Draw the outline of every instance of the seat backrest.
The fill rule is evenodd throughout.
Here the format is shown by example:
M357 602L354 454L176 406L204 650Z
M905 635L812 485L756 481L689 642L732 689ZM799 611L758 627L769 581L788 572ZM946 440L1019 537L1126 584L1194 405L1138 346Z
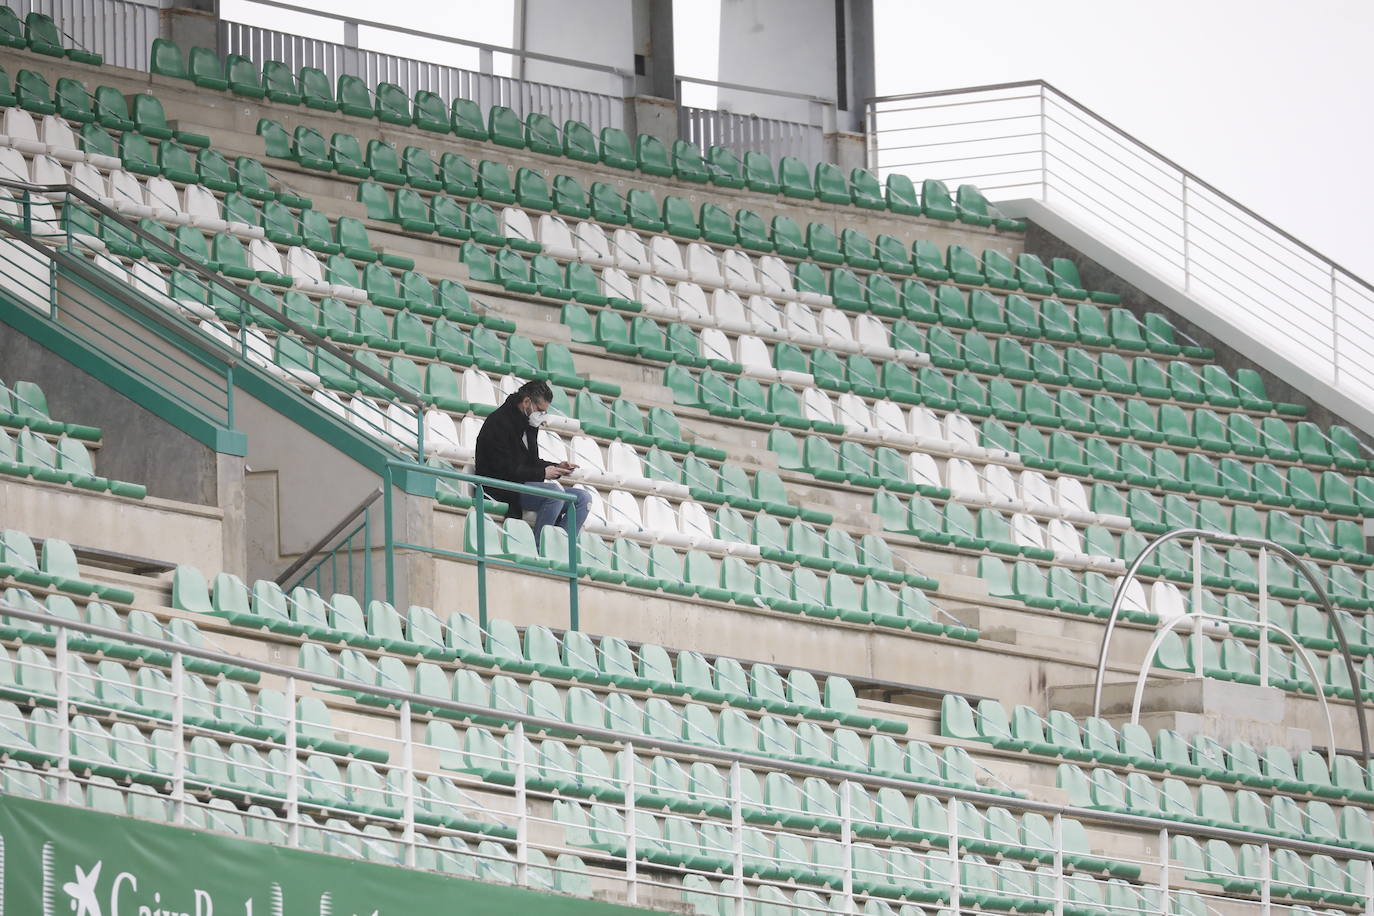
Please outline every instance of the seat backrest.
M747 324L744 306L736 293L725 289L716 289L711 295L711 311L717 323L742 326ZM741 362L747 362L741 357Z

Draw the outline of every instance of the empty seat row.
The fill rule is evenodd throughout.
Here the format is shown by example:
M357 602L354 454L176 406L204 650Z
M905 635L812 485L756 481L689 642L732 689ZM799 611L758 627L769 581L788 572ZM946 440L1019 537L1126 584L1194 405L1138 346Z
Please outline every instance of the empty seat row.
M0 46L29 50L39 54L97 66L103 62L101 55L87 51L64 40L64 36L50 15L35 11L27 13L21 22L16 11L7 6L0 8Z
M763 607L809 617L898 628L976 641L976 631L952 621L921 589L935 583L917 572L904 574L921 585L892 585L875 578L857 580L840 572L825 574L792 561L828 568L831 562L768 550L774 560L752 563L742 556L728 554L718 563L712 555L694 547L684 551L660 542L645 550L637 540L621 536L608 545L591 527L579 536L579 572L595 581L658 591L671 595L734 603L748 608ZM565 532L558 528L545 528L537 545L526 523L510 518L501 526L490 523L486 551L529 566L568 570L569 563ZM466 542L470 554L479 555L471 521Z
M1341 811L1349 813L1339 817L1329 802L1317 800L1301 803L1282 793L1266 797L1249 788L1232 791L1212 783L1203 783L1195 790L1179 778L1165 777L1157 782L1147 773L1131 773L1124 779L1108 768L1093 769L1091 777L1076 765L1066 763L1058 765L1058 785L1069 793L1075 805L1169 819L1340 846L1367 848L1372 834L1367 812L1360 807L1344 806ZM1351 833L1342 830L1337 819L1343 819Z
M1312 750L1294 756L1288 749L1272 745L1259 750L1240 738L1224 747L1214 739L1201 734L1187 738L1170 729L1160 729L1153 738L1142 726L1126 722L1119 729L1100 717L1088 717L1081 721L1061 710L1051 710L1046 718L1024 705L1017 706L1010 716L999 701L985 698L974 708L964 698L948 694L941 702L941 735L988 742L995 747L1078 761L1089 761L1184 777L1327 798L1346 798L1359 805L1374 801L1370 770L1353 757L1336 754L1330 766L1324 756Z
M383 81L372 90L359 77L344 75L334 85L318 68L304 67L296 74L281 62L267 61L260 70L243 56L231 55L222 63L205 48L193 48L186 58L172 41L157 39L152 54L152 72L190 80L203 87L230 91L253 98L348 114L494 144L546 154L700 184L710 182L726 188L742 188L796 199L845 204L947 220L959 219L974 225L1016 231L1024 227L1019 221L1002 218L975 187L961 185L956 202L941 181L926 181L921 205L909 180L889 184L886 196L874 175L863 169L853 169L848 180L838 167L822 162L813 170L794 157L782 157L775 175L772 162L762 153L746 153L743 163L728 149L713 146L704 157L691 143L676 141L671 150L656 138L641 133L634 142L616 127L603 127L598 138L584 123L569 119L561 131L548 116L534 112L523 120L507 106L492 106L485 118L475 101L457 98L448 106L438 94L424 89L411 98L397 85Z
M737 662L723 656L709 666L697 653L680 652L673 661L662 647L646 643L634 652L619 638L605 637L596 641L574 630L557 636L544 627L530 626L522 637L509 622L497 619L484 632L471 617L455 611L444 624L430 610L411 607L404 618L383 601L372 601L365 613L351 597L337 594L328 601L304 587L286 595L267 581L255 582L251 590L229 573L215 576L212 590L196 569L183 566L174 574L172 604L179 609L221 615L237 625L320 638L335 638L361 647L382 648L399 654L458 659L466 664L652 691L674 696L698 694L712 701L788 714L827 718L854 726L897 728L858 713L852 687L842 678L829 678L823 691L805 670L793 670L784 678L766 663L751 666L749 675Z

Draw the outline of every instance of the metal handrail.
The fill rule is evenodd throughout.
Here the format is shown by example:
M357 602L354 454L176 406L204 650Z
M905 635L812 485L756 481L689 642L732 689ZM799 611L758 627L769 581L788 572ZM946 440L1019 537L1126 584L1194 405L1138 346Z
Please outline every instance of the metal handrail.
M1123 137L1185 176L1191 182L1215 194L1227 203L1237 208L1286 240L1298 246L1318 260L1340 271L1374 294L1374 285L1281 228L1146 143L1045 80L1035 79L979 85L968 87L874 97L866 100L868 105L890 102L955 96L981 92L1034 87L1068 103L1103 126Z
M382 489L378 487L368 494L354 509L349 512L332 528L313 545L305 551L273 580L280 586L284 586L294 573L301 569L312 559L323 551L327 544L346 528L353 520L382 496Z
M815 102L827 105L835 105L834 98L807 93L761 87L724 81L720 81L677 74L674 78L676 84L689 83L706 86L799 100Z
M566 490L555 491L525 483L510 481L443 468L390 461L384 466L382 476L385 586L387 601L395 603L395 555L398 550L423 550L436 557L476 561L479 623L485 630L488 621L486 571L488 566L554 575L568 580L569 596L569 629L576 631L580 626L578 581L580 577L575 510L576 496ZM486 541L487 487L523 494L556 499L566 504L564 525L568 538L568 568L564 570L529 566L522 563L489 556ZM395 517L392 481L396 472L413 477L431 477L471 484L474 489L472 513L476 520L476 554L399 541L395 537Z
M425 403L416 394L359 362L349 353L309 328L299 324L282 312L247 296L245 292L199 262L190 259L178 249L169 245L86 191L71 184L51 185L37 184L5 178L0 180L0 187L44 196L59 195L76 199L103 218L114 222L137 237L143 245L151 245L172 258L181 269L189 271L227 294L240 303L244 313L261 312L318 348L324 350L370 380L388 391L391 398L413 406L420 420L419 427L422 437ZM178 335L203 347L212 344L203 335L188 331L178 322L169 322L167 327L174 327ZM100 282L112 290L116 285L111 278L101 277ZM52 250L30 238L26 242L46 250ZM423 456L422 443L417 442L417 454Z
M1228 321L1254 321L1259 334L1250 345L1288 354L1300 377L1343 400L1363 427L1374 423L1362 408L1374 383L1367 356L1374 347L1374 335L1358 317L1374 306L1374 285L1043 80L1029 80L868 98L870 165L914 176L919 167L943 170L932 177L979 183L985 190L1000 190L1002 201L1019 196L1071 209L1063 218L1084 221L1083 231L1105 233L1123 252L1135 254L1140 269ZM1286 351L1288 322L1295 314L1310 345L1298 353ZM1027 135L1022 124L1038 120L1039 149L1007 151ZM1020 167L1006 172L988 171L994 161ZM1010 176L994 185L981 185L983 177Z
M944 798L1005 807L1052 816L1062 816L1157 834L1179 832L1237 843L1269 843L1300 851L1374 863L1374 851L1264 834L1206 824L1181 823L1160 818L1058 804L938 784L896 778L733 751L702 744L693 744L580 724L575 727L579 737L606 744L622 745L712 761L720 764L816 776L837 783L854 782L873 787L922 792ZM412 703L473 717L490 718L492 707L461 703L443 696L431 696L317 673L273 663L27 610L0 599L0 611L5 617L27 621L64 634L69 631L158 650L173 658L188 657L223 664L280 678L288 683L301 682L347 693L362 693L408 705ZM568 731L569 723L518 712L501 710L502 719L529 733L558 733ZM287 738L294 738L294 730L287 729Z
M1281 544L1265 539L1195 528L1179 528L1160 535L1144 547L1132 562L1118 585L1104 631L1094 680L1093 715L1100 716L1101 700L1110 643L1126 594L1126 586L1135 579L1144 561L1162 545L1178 538L1191 537L1197 547L1205 539L1246 546L1259 547L1263 551L1273 550L1288 560L1300 571L1319 597L1330 620L1330 625L1345 661L1355 707L1355 716L1361 740L1362 758L1367 762L1372 758L1360 679L1339 615L1324 588L1301 558ZM1260 614L1265 615L1267 595L1266 568L1260 564ZM1194 555L1194 589L1201 589L1201 569L1196 549ZM1267 658L1261 653L1261 666L1267 666ZM1201 626L1194 633L1201 636Z
M459 45L487 52L506 54L517 58L535 60L610 74L629 79L634 77L635 73L614 66L562 57L529 50L471 40L454 36L437 34L432 31L418 29L336 13L319 7L307 7L275 0L248 0L253 5L266 6L355 26Z
M1214 614L1192 612L1168 621L1156 633L1142 660L1138 673L1131 708L1130 724L1139 724L1140 709L1146 683L1153 666L1156 653L1166 636L1176 629L1191 625L1195 632L1202 630L1202 622L1210 622L1223 626L1229 625L1230 619ZM1257 625L1265 630L1276 633L1292 646L1315 684L1320 685L1320 675L1308 652L1289 631L1271 622L1263 621ZM1317 695L1327 726L1327 742L1326 751L1328 769L1332 768L1337 745L1334 732L1334 723L1324 691L1318 689ZM1195 659L1195 668L1202 668L1202 659Z
M154 304L137 288L119 281L87 260L63 248L46 244L12 221L0 221L0 235L36 253L53 266L55 276L64 276L83 284L88 291L111 296L170 341L176 341L191 349L183 351L195 361L213 371L213 376L198 373L192 365L182 365L195 380L203 382L222 382L225 386L223 403L202 395L216 409L213 413L183 397L177 398L182 408L222 430L233 430L232 373L242 365L241 354L221 347ZM48 310L57 309L54 287L49 290ZM75 317L75 313L67 309L68 317L94 332L93 326ZM214 367L202 352L210 353L221 365ZM22 183L0 179L0 186L18 186ZM25 190L25 199L15 202L26 211L29 204ZM135 373L145 377L149 368L146 364L143 371ZM107 336L104 342L107 350L112 343Z

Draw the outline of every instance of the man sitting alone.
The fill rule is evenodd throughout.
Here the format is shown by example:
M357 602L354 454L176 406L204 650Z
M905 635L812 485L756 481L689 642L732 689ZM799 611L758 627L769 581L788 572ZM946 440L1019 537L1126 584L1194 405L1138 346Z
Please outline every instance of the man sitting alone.
M557 493L568 492L575 496L575 526L579 533L588 515L590 497L586 490L575 488L566 491L557 481L577 468L569 462L553 463L540 458L537 443L538 429L543 423L552 399L552 391L544 381L531 381L524 384L487 417L477 437L475 453L475 470L478 475L542 488ZM533 531L537 544L546 525L564 525L569 501L552 496L525 494L489 487L485 492L490 498L508 503L511 518L520 518L525 511L534 511Z

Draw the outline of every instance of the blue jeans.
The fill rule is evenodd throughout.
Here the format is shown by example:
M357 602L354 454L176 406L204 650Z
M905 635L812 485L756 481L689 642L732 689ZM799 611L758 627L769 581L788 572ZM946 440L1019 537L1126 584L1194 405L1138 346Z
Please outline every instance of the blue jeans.
M536 512L533 530L536 543L541 543L542 530L549 525L564 527L569 502L551 496L547 497L525 493L521 495L521 510ZM576 514L575 519L576 532L580 532L589 512L590 495L587 491L575 488L566 489L554 481L528 482L527 486L537 487L554 492L566 492L576 497L574 506Z

